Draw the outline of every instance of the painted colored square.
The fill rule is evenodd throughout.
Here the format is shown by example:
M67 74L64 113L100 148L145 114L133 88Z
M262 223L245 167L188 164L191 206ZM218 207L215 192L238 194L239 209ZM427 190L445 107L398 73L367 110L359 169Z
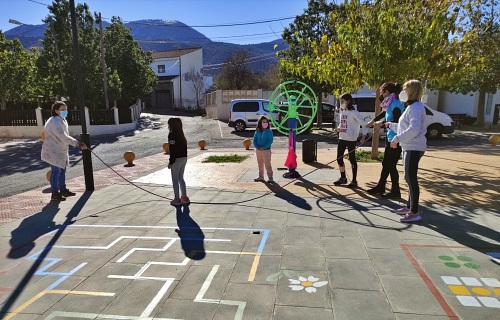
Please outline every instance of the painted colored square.
M465 285L472 286L482 286L482 284L477 278L469 277L463 277L459 278L464 282Z
M466 296L457 296L458 301L459 300L461 304L465 306L476 307L481 307L481 305L474 297Z
M494 278L481 278L481 279L485 284L486 285L495 288L500 288L500 281Z
M469 291L468 291L466 287L462 286L448 285L449 288L454 294L459 295L466 295L470 296L471 295Z
M478 298L486 307L495 308L500 308L500 302L498 299L489 297L478 297Z
M449 276L441 276L442 280L448 285L461 285L462 283L458 279L457 277Z

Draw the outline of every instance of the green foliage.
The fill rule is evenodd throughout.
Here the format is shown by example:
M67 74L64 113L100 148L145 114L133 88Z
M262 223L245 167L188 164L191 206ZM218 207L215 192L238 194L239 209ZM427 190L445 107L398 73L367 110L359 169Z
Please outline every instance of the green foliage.
M70 104L76 104L78 100L73 50L73 39L71 31L71 23L69 2L65 0L54 0L52 4L48 7L50 14L43 20L47 25L44 38L41 42L43 46L40 56L37 62L39 81L47 83L44 94L52 97L56 95L67 97ZM97 30L94 25L94 19L87 5L78 4L75 8L77 23L81 68L86 106L95 108L100 104L102 93L102 78L99 72L99 38Z
M35 67L34 62L37 56L36 50L26 51L18 39L8 40L0 29L0 106L3 111L6 107L6 100L23 100L21 101L33 100L35 94L34 81Z
M329 3L325 0L309 0L308 5L303 14L296 17L293 24L283 30L283 40L290 45L282 54L283 58L281 61L281 75L282 81L294 79L308 83L313 87L315 91L333 92L337 89L346 86L343 82L338 80L344 77L342 70L335 69L333 65L324 65L319 56L323 53L318 46L323 40L327 43L332 43L337 42L337 31L334 24L330 23L330 18L335 16L338 22L345 18L344 6L333 3ZM347 55L343 58L349 58Z
M218 156L216 155L208 157L201 162L205 163L221 163L228 162L239 163L245 160L250 157L247 155L240 155L234 154L232 155L226 155Z
M380 162L382 161L384 156L384 152L379 151L376 159L372 159L371 156L371 151L360 150L356 150L358 151L355 151L356 159L358 162ZM344 158L347 159L348 159L348 155L345 155Z
M107 65L108 87L109 99L114 100L120 100L121 105L128 106L151 91L156 83L156 75L150 66L153 61L151 54L143 51L119 18L113 17L112 22L105 30L105 39L106 53L105 60ZM67 96L70 104L76 104L78 95L76 86L69 2L65 0L55 0L49 7L50 14L43 20L48 26L42 41L43 48L37 62L38 72L38 80L44 84L44 94L52 97L56 95ZM79 46L85 102L87 107L94 108L103 107L104 95L100 62L100 35L93 16L86 4L77 4L76 10Z
M112 23L105 29L106 64L109 71L108 74L117 74L121 83L121 88L120 99L122 105L128 106L139 98L151 92L156 84L156 75L150 66L153 60L150 52L144 52L139 45L133 38L129 29L125 27L119 17L112 17Z
M470 92L479 91L479 96L477 110L478 117L477 122L478 126L484 126L484 109L486 92L495 93L500 85L500 44L500 3L496 0L472 0L460 11L464 18L458 23L459 37L454 42L455 49L456 53L452 62L454 71L440 87L454 92L465 94Z

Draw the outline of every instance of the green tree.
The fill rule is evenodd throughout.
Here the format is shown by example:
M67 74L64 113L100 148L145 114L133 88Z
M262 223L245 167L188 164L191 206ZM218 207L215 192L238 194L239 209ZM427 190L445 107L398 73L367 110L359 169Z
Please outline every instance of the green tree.
M248 67L247 64L250 55L247 51L241 50L238 51L231 57L225 61L220 73L218 77L216 78L215 83L216 88L224 90L227 89L234 89L238 90L247 89L256 89L256 83L254 80L254 76Z
M34 99L34 83L35 63L37 56L36 51L28 51L24 49L21 43L18 39L8 40L0 29L0 104L1 110L5 110L7 100L18 100L25 101Z
M280 73L282 78L288 80L292 78L305 82L311 85L320 98L323 92L334 93L338 93L345 85L342 81L344 74L335 72L339 69L328 69L329 79L326 81L317 75L327 70L319 63L318 56L321 52L316 45L322 41L331 44L337 42L337 31L334 24L330 23L331 16L335 17L337 21L342 21L345 17L344 5L338 5L334 2L329 3L325 0L309 0L308 5L303 14L296 17L293 23L284 29L282 38L290 46L280 54L282 56ZM318 112L318 125L321 126L322 122L321 112ZM342 56L343 59L350 58L347 56ZM348 79L350 83L352 79Z
M338 20L338 16L332 15L331 23L335 25L338 35L338 42L330 42L326 36L314 48L318 53L318 58L306 60L307 65L313 66L320 80L332 83L332 76L341 76L340 80L346 85L344 89L356 89L349 86L359 81L378 88L384 81L401 82L414 78L424 81L441 78L442 74L449 72L451 62L449 57L453 47L449 38L454 34L461 0L439 1L395 0L377 0L368 2L352 1L344 1L346 18ZM378 152L378 131L373 138L372 157L376 157ZM380 112L380 105L377 98L376 112Z
M50 13L43 21L48 25L42 43L43 47L37 64L39 77L48 83L49 90L46 94L52 96L56 95L66 96L71 103L76 104L78 98L75 77L73 46L71 30L70 9L68 0L55 0L48 8ZM99 106L103 93L101 75L99 67L99 37L93 16L86 4L78 4L75 9L76 13L82 76L84 83L84 94L87 107L95 108Z
M456 43L457 51L453 59L454 69L450 76L442 80L447 83L441 85L441 88L464 94L477 91L479 92L479 97L477 107L477 120L476 125L480 126L484 126L485 103L487 93L495 94L500 84L500 43L500 11L499 2L495 0L475 0L468 3L463 9L463 13L466 17L459 26L460 33Z
M108 74L116 73L121 81L121 85L120 104L127 107L142 97L151 92L156 84L157 77L151 66L153 59L150 52L145 52L133 38L130 32L130 29L125 27L119 17L113 17L110 25L106 27L105 34L106 58L106 65L109 71Z
M117 101L121 98L122 82L119 76L115 69L115 71L110 74L109 75L107 79L108 81L108 98L114 102L114 106L115 106L117 105Z

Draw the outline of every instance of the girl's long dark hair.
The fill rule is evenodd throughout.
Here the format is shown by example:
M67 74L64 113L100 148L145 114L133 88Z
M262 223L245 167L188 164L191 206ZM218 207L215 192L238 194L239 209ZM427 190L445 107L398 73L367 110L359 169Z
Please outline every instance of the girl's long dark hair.
M262 120L266 119L268 123L270 126L269 121L269 119L265 116L261 116L258 121L257 123L256 130L258 131L262 131L264 130L262 126ZM269 126L268 129L270 128Z
M347 103L347 110L353 110L354 108L354 102L353 97L348 93L344 93L346 94L342 94L339 98L339 100L342 99L346 101Z
M184 144L188 144L186 139L183 131L182 122L180 118L178 118L172 117L174 118L169 118L168 122L167 122L171 133Z

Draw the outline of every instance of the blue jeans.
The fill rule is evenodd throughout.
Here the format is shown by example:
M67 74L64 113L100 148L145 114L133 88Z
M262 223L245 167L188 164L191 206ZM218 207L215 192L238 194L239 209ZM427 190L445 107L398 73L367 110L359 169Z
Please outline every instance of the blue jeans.
M50 180L51 190L53 194L58 193L60 189L61 191L66 190L65 175L65 169L55 166L51 165L51 173Z

